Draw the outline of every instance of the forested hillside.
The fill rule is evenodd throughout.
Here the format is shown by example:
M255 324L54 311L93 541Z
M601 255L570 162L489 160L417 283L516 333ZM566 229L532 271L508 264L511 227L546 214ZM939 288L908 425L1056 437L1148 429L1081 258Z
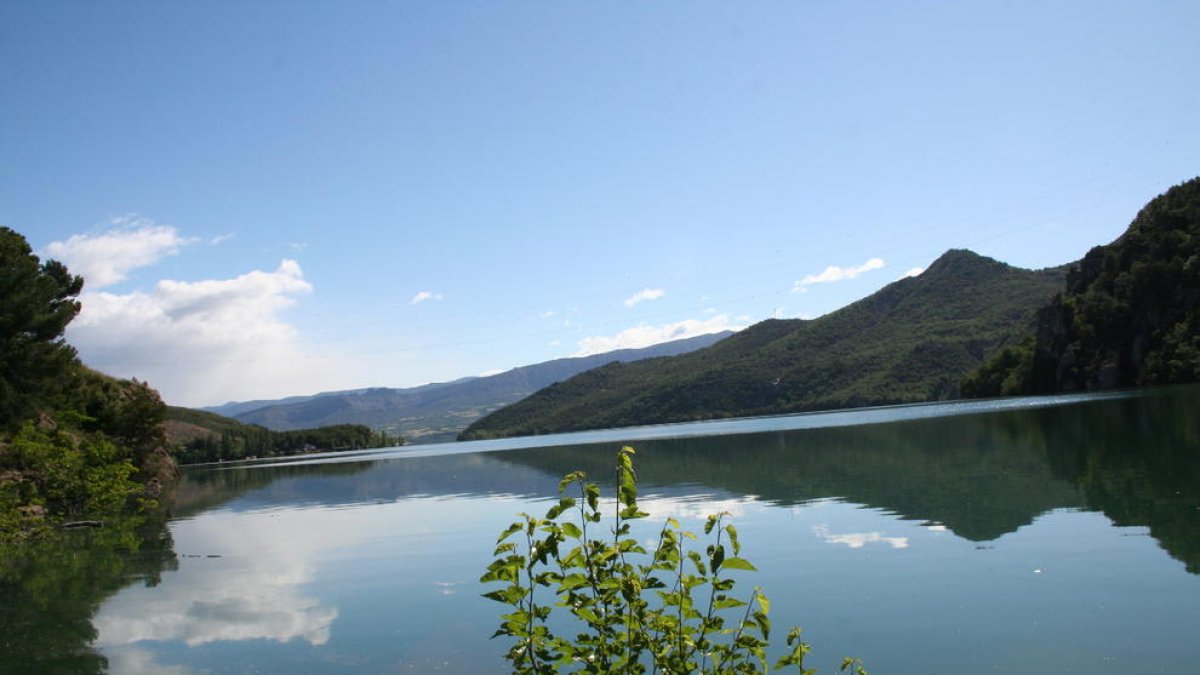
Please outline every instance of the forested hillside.
M398 446L403 444L403 439L384 432L375 431L364 425L344 424L288 431L274 431L261 426L248 424L209 412L178 407L168 407L164 425L168 442L175 457L184 464L235 460L313 452L322 452Z
M1062 288L1064 268L1037 271L1021 270L964 250L948 251L918 277L899 280L862 300L815 320L766 320L711 347L681 356L605 366L543 389L524 401L500 410L470 426L461 438L476 439L657 423L947 399L959 395L958 381L995 349L1006 346L1030 331L1035 310Z
M1035 330L1020 344L1003 350L963 381L964 395L975 396L1066 392L1146 385L1194 382L1200 380L1200 177L1175 186L1143 207L1123 235L1109 245L1092 248L1067 274L1065 290L1038 312Z
M160 424L166 409L156 392L145 383L113 379L84 367L61 335L81 307L76 299L83 286L83 279L70 274L66 267L55 261L40 262L22 235L8 228L0 228L0 544L15 542L42 534L49 526L67 520L98 519L135 509L151 501L175 476L175 466L165 451Z

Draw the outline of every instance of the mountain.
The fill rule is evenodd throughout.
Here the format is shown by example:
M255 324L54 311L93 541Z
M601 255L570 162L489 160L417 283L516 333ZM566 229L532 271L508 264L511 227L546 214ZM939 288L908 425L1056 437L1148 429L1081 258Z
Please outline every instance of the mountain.
M224 413L246 423L255 424L275 430L289 430L338 424L361 424L404 436L406 441L419 443L451 440L472 421L491 411L519 400L544 387L590 369L612 363L675 355L710 346L733 334L725 332L678 340L640 349L625 349L592 356L567 358L516 368L493 376L469 378L405 389L376 388L324 393L313 396L261 402L254 409L246 409L247 403L231 403L207 410L211 412L237 411Z
M765 320L711 347L680 356L604 366L549 387L516 404L500 410L470 425L460 438L475 439L694 420L936 400L957 397L959 379L993 351L1023 337L1031 328L1035 311L1062 288L1066 268L1032 271L1016 268L965 250L950 250L917 277L902 279L861 300L815 320Z
M1063 392L1200 381L1200 176L1169 189L1141 209L1125 232L1113 243L1092 248L1067 274L1065 290L1038 312L1035 329L1023 343L1003 350L963 381L964 394L975 396Z
M359 389L322 392L316 394L291 396L280 399L263 399L235 402L229 402L221 405L202 408L202 410L226 417L233 418L265 408L277 406L284 406L305 403L321 397L338 396L352 396L376 391L387 391L387 388L359 388ZM449 382L428 384L401 390L411 393L417 393L443 387L462 383L479 378L473 377L465 377Z

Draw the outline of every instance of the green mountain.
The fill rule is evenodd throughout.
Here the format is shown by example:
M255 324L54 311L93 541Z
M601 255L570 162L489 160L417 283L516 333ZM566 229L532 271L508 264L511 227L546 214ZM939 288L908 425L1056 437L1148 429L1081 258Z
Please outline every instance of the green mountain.
M520 400L545 386L602 365L684 353L712 345L732 334L724 332L674 341L640 349L626 349L585 357L566 358L517 368L493 376L469 378L405 389L376 388L324 393L309 397L295 397L278 401L232 403L206 410L234 417L241 421L281 431L337 424L361 424L403 436L412 443L450 441L471 422L487 413Z
M1095 247L1068 271L1065 290L1038 312L1035 332L1022 344L1005 349L963 381L964 395L981 396L1097 390L1143 385L1195 382L1200 380L1200 177L1169 189L1142 208L1124 234L1109 245Z
M1063 287L1065 268L1032 271L1015 268L965 250L951 250L920 275L895 282L866 298L815 320L767 320L708 348L680 356L604 366L551 386L518 403L495 412L469 426L460 438L478 439L647 424L937 400L957 397L959 379L995 350L1008 345L1030 331L1035 311Z

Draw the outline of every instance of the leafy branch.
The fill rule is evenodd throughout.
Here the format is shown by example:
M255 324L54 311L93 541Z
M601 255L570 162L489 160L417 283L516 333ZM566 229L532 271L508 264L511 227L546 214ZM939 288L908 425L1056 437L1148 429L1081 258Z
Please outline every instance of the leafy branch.
M702 531L711 542L700 552L687 545L699 539L672 517L665 520L653 552L648 552L633 534L633 523L650 515L639 509L632 447L623 447L617 454L617 496L608 539L594 536L595 527L603 521L600 488L579 471L566 475L558 486L559 498L542 519L524 513L501 533L482 582L504 584L484 596L509 606L493 636L513 639L506 656L516 674L565 673L762 673L794 667L803 675L816 672L803 664L811 648L800 637L800 628L792 628L787 637L788 652L772 665L767 656L771 628L769 599L757 586L746 601L733 596L736 580L729 572L756 572L754 565L742 556L737 529L727 521L729 513L710 515ZM855 675L868 675L858 659L845 658L840 670ZM578 499L565 495L578 489Z

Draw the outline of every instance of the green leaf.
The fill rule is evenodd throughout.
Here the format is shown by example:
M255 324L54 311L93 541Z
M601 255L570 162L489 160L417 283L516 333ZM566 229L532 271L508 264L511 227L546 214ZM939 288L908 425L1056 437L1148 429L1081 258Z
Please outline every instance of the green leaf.
M585 477L585 474L581 471L575 471L566 475L560 482L558 488L559 493L564 492L571 484L582 481Z
M739 557L732 557L724 560L722 567L725 569L736 569L750 571L758 571L749 561Z
M497 540L497 544L503 541L513 534L521 530L523 525L522 523L516 522L507 527L501 534Z
M587 585L587 579L583 574L575 573L564 576L559 585L562 590L573 590Z
M592 610L586 607L572 608L572 613L578 616L586 621L590 624L597 624L601 623L600 617Z
M734 598L724 597L714 602L714 607L717 609L725 609L745 606L748 603Z
M722 564L725 560L725 550L723 545L710 545L708 548L708 552L711 568L715 574L718 570L722 568Z
M769 636L771 624L768 615L762 612L754 612L754 616L757 620L758 624L761 628L764 640L769 639Z

